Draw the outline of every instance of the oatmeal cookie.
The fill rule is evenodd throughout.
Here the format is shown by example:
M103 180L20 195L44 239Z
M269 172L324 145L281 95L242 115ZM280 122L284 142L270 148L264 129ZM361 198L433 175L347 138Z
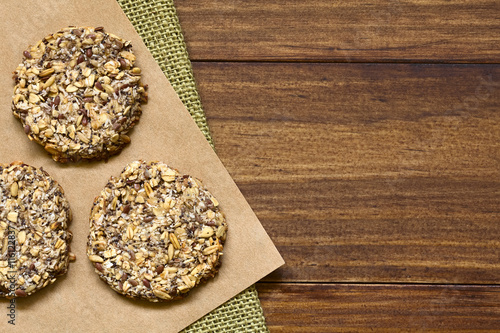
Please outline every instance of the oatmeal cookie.
M68 268L69 259L74 259L74 254L70 253L71 232L66 229L71 219L71 212L62 187L42 169L38 169L20 162L10 164L0 164L0 233L2 242L0 256L0 297L14 298L27 296L54 282L57 276L65 274Z
M90 260L95 267L95 272L115 291L130 298L143 299L153 302L160 302L183 298L192 288L196 287L199 283L215 276L221 263L222 252L227 230L227 224L218 202L196 178L184 175L160 162L135 161L129 164L117 178L112 177L99 196L95 199L90 218L90 232L87 251Z
M132 51L132 43L104 31L103 27L68 27L46 37L23 52L23 61L14 72L15 85L12 106L13 114L21 120L25 132L31 140L38 142L52 155L53 159L62 163L84 159L102 159L117 153L131 140L127 134L137 122L141 114L141 103L146 102L147 94L141 80L141 69L135 66L136 58Z

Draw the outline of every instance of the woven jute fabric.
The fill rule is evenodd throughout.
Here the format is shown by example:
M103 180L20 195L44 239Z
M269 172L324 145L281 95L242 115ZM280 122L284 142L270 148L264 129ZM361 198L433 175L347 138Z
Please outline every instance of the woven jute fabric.
M118 2L162 70L169 80L174 89L207 139L213 147L213 143L210 134L206 119L196 87L190 62L174 5L172 0L118 0Z
M199 96L196 88L192 70L173 0L117 0L120 5L175 90L204 135L213 147L213 143ZM206 332L269 332L267 328L255 286L252 286L230 300L182 331L183 333Z

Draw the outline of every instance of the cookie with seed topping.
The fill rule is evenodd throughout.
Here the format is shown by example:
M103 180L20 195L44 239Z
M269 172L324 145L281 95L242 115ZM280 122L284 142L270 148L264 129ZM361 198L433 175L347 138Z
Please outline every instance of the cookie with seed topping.
M67 228L71 218L71 211L63 190L59 184L43 170L18 162L10 164L0 164L0 233L1 237L0 268L0 297L13 298L27 296L54 282L58 276L66 273L69 265L69 258L74 259L74 255L70 251L71 232Z
M200 180L184 175L160 162L135 161L126 166L118 178L111 178L94 202L90 218L90 232L88 240L87 254L95 267L95 272L115 291L130 298L142 299L154 302L162 302L183 298L193 288L202 282L215 276L221 263L222 252L227 230L227 224L218 202L202 184Z
M68 27L44 38L23 52L23 61L16 69L13 76L15 84L12 106L13 114L20 120L29 139L40 143L55 160L63 163L85 159L102 159L118 153L131 140L127 134L137 122L141 114L141 104L147 101L146 87L141 83L141 69L135 66L136 58L133 52L131 43L105 31L102 27Z

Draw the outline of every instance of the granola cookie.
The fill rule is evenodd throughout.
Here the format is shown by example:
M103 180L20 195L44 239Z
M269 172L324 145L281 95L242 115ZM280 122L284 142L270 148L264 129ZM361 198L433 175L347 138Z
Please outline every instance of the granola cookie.
M219 203L197 179L184 175L160 162L135 161L129 164L117 179L112 177L99 196L95 199L90 218L90 232L87 251L90 261L94 264L96 273L115 291L130 298L143 299L153 302L162 302L182 298L199 283L215 276L220 265L223 247L226 236L227 226L224 216L219 207Z
M62 187L42 169L38 169L20 162L15 162L11 164L0 164L0 233L2 242L0 256L0 296L10 298L27 296L56 281L56 277L67 272L69 259L74 259L74 254L70 253L71 232L66 229L71 219L71 212Z
M28 137L42 145L52 156L54 160L64 163L84 159L102 159L117 153L131 140L127 134L140 118L142 103L147 101L147 94L141 82L141 69L135 66L136 57L132 52L132 43L104 31L102 27L68 27L46 37L24 51L23 61L14 72L15 85L12 106L13 114L21 120L24 130Z

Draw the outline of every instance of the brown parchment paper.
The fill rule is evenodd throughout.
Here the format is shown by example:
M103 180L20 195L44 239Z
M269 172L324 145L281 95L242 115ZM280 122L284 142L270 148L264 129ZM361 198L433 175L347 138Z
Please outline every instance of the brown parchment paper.
M75 235L71 247L78 260L71 264L68 274L30 297L16 300L16 326L8 324L7 300L0 301L0 332L176 332L187 326L274 270L284 263L272 242L226 170L203 136L136 32L115 0L2 0L0 6L0 162L20 160L37 167L43 167L63 186L75 217L69 227ZM88 218L92 203L111 175L118 175L127 163L137 159L160 160L176 168L181 172L200 178L219 201L226 215L229 228L222 266L217 278L197 288L184 300L163 304L152 304L142 301L134 301L117 294L98 278L85 253L89 225ZM21 124L11 113L11 99L13 88L12 72L21 61L23 50L45 36L69 25L86 26L104 26L106 30L133 42L138 64L143 70L143 82L149 84L149 103L144 106L140 122L131 133L132 142L120 155L110 158L108 162L87 162L65 165L54 162L38 144L30 141L24 133Z

